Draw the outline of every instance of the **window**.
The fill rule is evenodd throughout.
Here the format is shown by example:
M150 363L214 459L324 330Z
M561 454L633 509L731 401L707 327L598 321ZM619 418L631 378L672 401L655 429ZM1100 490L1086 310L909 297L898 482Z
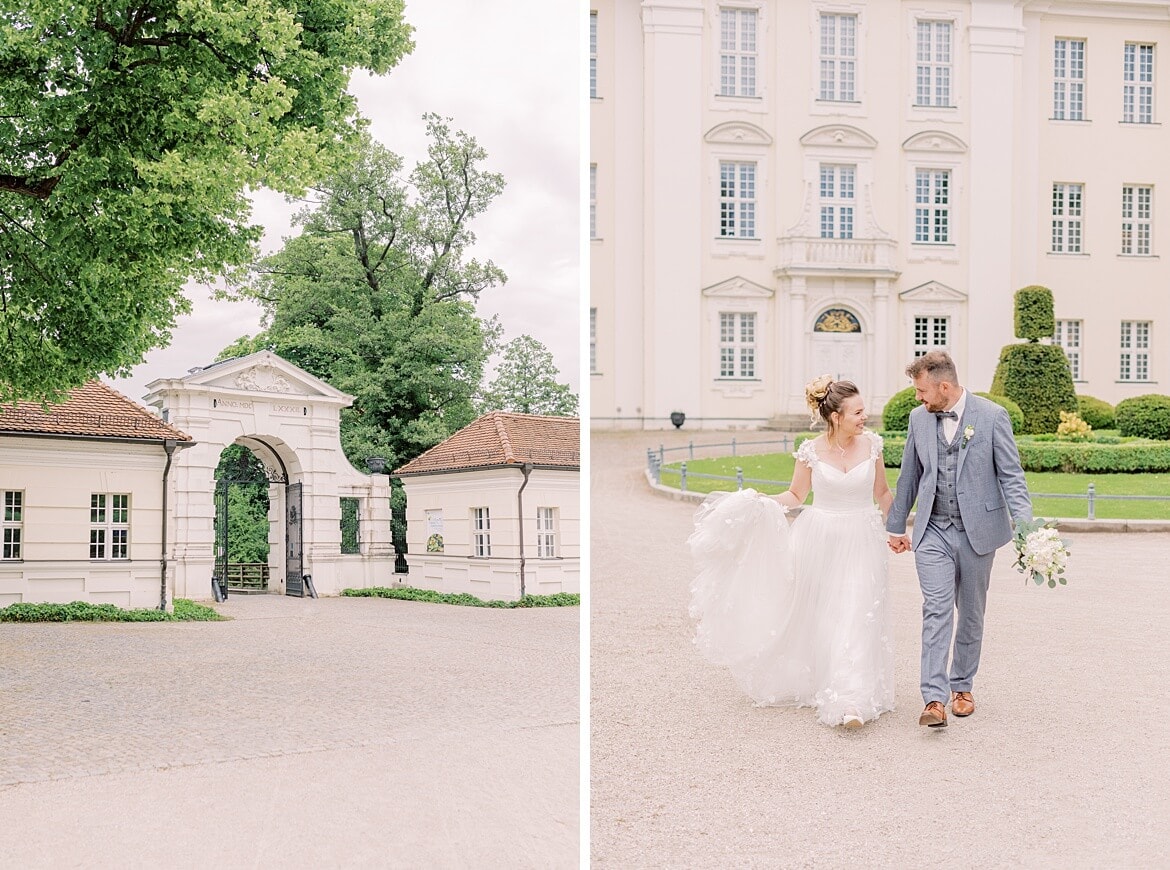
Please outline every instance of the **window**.
M589 169L589 235L590 239L597 239L597 168L596 164L590 164Z
M591 307L589 311L589 370L592 374L597 372L597 308Z
M943 350L948 350L949 328L949 317L943 316L914 316L913 354L915 358L922 356L929 351L938 349Z
M951 107L952 55L952 23L947 21L918 21L916 31L916 106L926 106Z
M721 8L720 13L720 96L756 97L757 25L758 15L757 10Z
M1121 254L1151 255L1152 199L1152 186L1124 185L1122 189L1122 231Z
M128 494L92 494L90 510L90 560L124 560L129 558L128 547L129 525Z
M1153 84L1154 44L1127 43L1124 48L1123 79L1123 123L1153 123Z
M755 238L756 163L752 162L738 162L720 161L720 236L731 238Z
M23 491L3 491L3 520L0 524L2 531L2 548L0 556L3 560L20 560L22 556L23 506Z
M538 558L556 558L556 509L551 507L537 507L537 552Z
M819 99L826 101L852 102L856 100L857 31L857 16L844 14L820 14L820 78Z
M915 174L915 242L946 244L950 242L950 200L949 196L950 184L950 170L918 169Z
M589 96L594 99L598 98L597 75L598 18L598 12L590 12L589 19Z
M1054 47L1053 118L1059 120L1084 120L1085 56L1085 41L1072 39L1055 39Z
M340 519L341 541L341 554L359 554L359 499L350 497L341 497L340 501L341 515Z
M1147 381L1149 377L1149 354L1151 321L1121 321L1121 328L1119 381Z
M1054 340L1056 344L1064 349L1069 362L1072 377L1074 381L1081 379L1081 370L1080 361L1082 320L1056 320Z
M1082 253L1083 184L1054 183L1052 197L1051 253Z
M754 379L756 355L755 336L756 313L738 313L720 312L720 359L719 378Z
M849 239L853 238L856 168L850 165L835 165L821 164L820 169L820 238L830 238Z
M490 513L488 507L479 507L472 510L473 518L472 555L479 557L491 557L490 529Z

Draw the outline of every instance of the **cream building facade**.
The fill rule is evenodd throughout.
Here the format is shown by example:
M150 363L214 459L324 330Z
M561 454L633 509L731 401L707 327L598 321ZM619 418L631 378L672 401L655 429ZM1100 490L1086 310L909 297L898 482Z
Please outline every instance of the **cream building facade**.
M1170 68L1170 2L1094 0L920 0L916 2L809 2L805 0L598 0L590 12L591 416L595 427L662 428L676 410L700 428L795 424L804 412L802 385L822 371L857 380L873 413L908 382L902 372L909 359L937 346L953 353L965 385L988 390L1001 347L1013 339L1012 293L1031 283L1054 291L1058 335L1069 356L1078 392L1111 401L1170 389Z

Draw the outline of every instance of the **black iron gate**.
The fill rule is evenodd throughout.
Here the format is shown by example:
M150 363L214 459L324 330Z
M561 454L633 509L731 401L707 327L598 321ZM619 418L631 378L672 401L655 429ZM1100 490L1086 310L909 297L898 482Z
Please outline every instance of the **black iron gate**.
M286 548L285 571L286 595L304 597L305 593L302 552L303 537L302 496L302 483L286 485L286 517L285 530Z
M217 520L215 530L215 556L212 581L214 598L218 601L226 600L228 594L227 583L227 576L229 533L228 497L231 480L219 480L215 492L215 515Z

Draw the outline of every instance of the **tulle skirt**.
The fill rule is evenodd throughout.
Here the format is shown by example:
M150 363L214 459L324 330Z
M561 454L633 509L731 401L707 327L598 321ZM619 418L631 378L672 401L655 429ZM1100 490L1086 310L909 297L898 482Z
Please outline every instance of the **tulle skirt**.
M737 493L715 493L699 510L689 544L699 572L692 584L691 615L697 620L695 645L710 662L728 668L739 687L760 706L815 706L821 723L839 725L850 716L867 722L894 707L893 642L886 596L888 547L877 507L837 512L807 506L790 527L782 509L775 501L745 489Z

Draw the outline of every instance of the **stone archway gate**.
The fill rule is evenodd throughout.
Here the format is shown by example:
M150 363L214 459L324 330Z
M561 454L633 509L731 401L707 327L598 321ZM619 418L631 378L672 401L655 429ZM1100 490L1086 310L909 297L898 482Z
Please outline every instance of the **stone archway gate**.
M340 445L340 411L354 399L267 350L192 370L186 377L153 381L148 386L147 404L158 409L165 420L193 436L194 447L177 452L170 477L174 510L173 579L170 583L171 598L211 599L215 554L214 474L222 449L235 442L247 446L270 470L270 489L269 590L277 593L303 594L300 579L309 574L319 594L336 594L343 589L387 585L393 581L394 555L391 537L389 475L359 473L347 460ZM341 498L358 499L358 554L342 554ZM289 502L290 488L300 494L300 507ZM290 536L289 522L299 524ZM297 572L296 555L302 563Z

